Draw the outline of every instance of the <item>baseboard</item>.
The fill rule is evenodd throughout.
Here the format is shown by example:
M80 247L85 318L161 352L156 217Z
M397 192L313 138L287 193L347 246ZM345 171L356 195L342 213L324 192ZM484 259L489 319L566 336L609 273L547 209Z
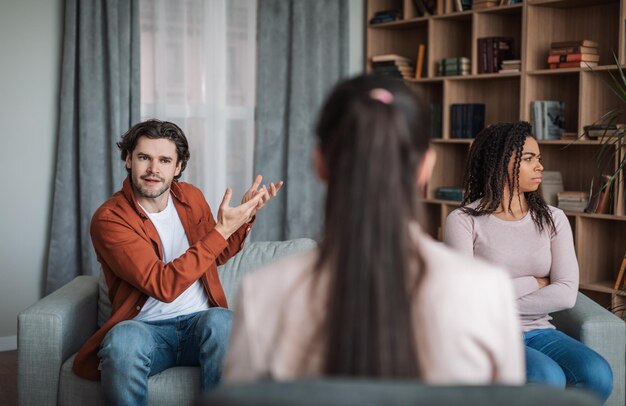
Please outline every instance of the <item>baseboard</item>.
M5 337L0 337L0 352L7 351L12 351L17 349L17 336L7 336Z

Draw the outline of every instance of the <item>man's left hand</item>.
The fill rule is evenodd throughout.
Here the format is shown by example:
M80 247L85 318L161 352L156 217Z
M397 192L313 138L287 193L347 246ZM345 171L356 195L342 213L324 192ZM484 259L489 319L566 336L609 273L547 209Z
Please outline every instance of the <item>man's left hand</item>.
M257 175L253 183L244 195L242 199L242 204L247 202L259 194L263 194L259 202L253 211L252 215L254 216L260 209L264 207L267 202L274 198L282 187L284 182L280 181L275 184L272 182L270 183L269 188L265 185L260 186L263 179L262 175Z

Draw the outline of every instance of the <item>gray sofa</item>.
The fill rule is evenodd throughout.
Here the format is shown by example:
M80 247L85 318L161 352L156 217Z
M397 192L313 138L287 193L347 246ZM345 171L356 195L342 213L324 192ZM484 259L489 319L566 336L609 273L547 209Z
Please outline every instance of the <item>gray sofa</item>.
M96 330L99 318L106 317L105 305L98 305L99 296L103 297L96 277L80 276L27 309L18 316L18 392L19 404L24 406L67 405L102 405L103 401L100 383L78 378L71 370L75 354L81 346ZM557 326L568 334L582 341L603 355L611 364L614 374L614 392L606 405L624 406L626 335L626 326L622 321L580 293L574 309L553 315ZM249 244L244 250L219 269L220 276L228 301L233 304L240 277L247 273L282 256L309 249L315 244L312 240L299 239L283 242L257 242ZM199 367L178 367L169 369L149 378L149 405L191 405L199 394ZM534 395L537 390L530 387L528 391L512 389L516 393L525 393L529 402L544 403Z

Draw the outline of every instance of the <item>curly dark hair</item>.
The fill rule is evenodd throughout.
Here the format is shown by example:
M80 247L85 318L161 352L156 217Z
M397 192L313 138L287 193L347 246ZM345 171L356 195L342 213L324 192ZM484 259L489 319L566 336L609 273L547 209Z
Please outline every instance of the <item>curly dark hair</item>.
M124 162L128 155L133 152L140 137L144 136L151 139L157 139L164 138L172 141L175 143L177 155L177 164L181 161L181 169L179 174L174 177L174 180L178 180L186 167L190 155L187 138L181 128L171 122L154 119L150 119L133 126L123 135L117 145L121 151L121 158ZM128 173L130 174L130 169L126 168Z
M508 123L496 123L484 129L479 133L471 146L466 166L464 183L465 193L461 206L462 211L473 216L478 216L491 214L501 206L505 186L514 191L519 185L519 175L521 158L523 147L527 137L533 137L531 125L527 122L520 121ZM556 232L554 222L549 208L539 190L524 193L532 219L539 231L543 231L547 226L552 233ZM508 166L513 155L514 163L512 176L509 175ZM478 207L474 208L466 206L479 199ZM508 203L509 213L513 197L511 192Z

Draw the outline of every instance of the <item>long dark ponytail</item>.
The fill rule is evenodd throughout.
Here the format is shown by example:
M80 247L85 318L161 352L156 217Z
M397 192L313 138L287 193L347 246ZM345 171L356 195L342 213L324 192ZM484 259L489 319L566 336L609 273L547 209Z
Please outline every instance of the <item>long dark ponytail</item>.
M316 129L319 145L329 174L324 233L321 241L318 270L327 269L330 273L330 287L326 311L324 373L330 375L413 377L420 375L412 324L409 292L417 290L423 266L420 256L410 235L410 223L416 220L416 175L419 163L429 144L429 119L415 95L399 80L370 76L361 76L338 85L328 98L322 110ZM417 278L409 278L409 268L417 268Z

